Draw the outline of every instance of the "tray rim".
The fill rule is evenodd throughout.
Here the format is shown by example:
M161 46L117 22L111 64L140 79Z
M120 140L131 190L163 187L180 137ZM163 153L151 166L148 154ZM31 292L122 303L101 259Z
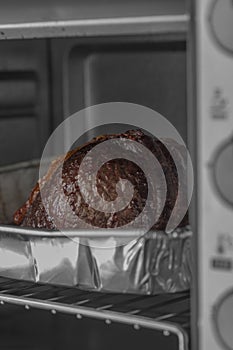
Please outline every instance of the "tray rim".
M178 228L171 233L167 233L163 231L150 231L143 235L134 230L135 231L111 229L100 230L102 229L90 230L76 230L72 229L63 231L55 230L54 231L36 228L23 227L11 225L0 224L0 235L7 233L26 237L49 238L62 238L66 239L74 237L81 238L94 238L92 239L114 237L119 238L139 238L143 237L149 239L147 238L163 237L169 239L176 239L180 238L182 239L191 238L193 234L189 225L181 228ZM63 234L67 231L67 235Z

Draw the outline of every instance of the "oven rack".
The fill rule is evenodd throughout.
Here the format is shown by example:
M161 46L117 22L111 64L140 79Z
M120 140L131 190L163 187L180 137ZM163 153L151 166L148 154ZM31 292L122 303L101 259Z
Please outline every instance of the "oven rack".
M151 295L146 296L131 294L109 293L97 292L83 290L76 287L70 287L37 283L0 277L0 305L7 303L14 304L23 306L27 310L34 308L47 310L56 315L57 313L74 314L79 320L85 317L101 319L108 325L114 322L124 323L132 326L136 330L143 328L152 328L162 332L165 337L174 334L179 338L180 349L186 349L188 342L190 326L190 295L189 291L171 294Z

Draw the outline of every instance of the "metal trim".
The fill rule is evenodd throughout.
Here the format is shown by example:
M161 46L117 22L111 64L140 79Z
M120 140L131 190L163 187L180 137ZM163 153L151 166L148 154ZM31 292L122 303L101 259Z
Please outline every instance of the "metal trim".
M124 35L151 34L160 34L183 33L188 31L189 14L182 14L180 15L170 15L148 16L131 17L111 18L89 19L78 20L56 21L32 22L25 23L1 24L0 27L0 40L13 39L39 38L66 37L70 37L74 36L78 37L97 36Z
M11 234L15 235L16 234L27 237L39 237L60 238L62 237L67 238L67 236L71 237L99 238L108 236L112 237L137 238L141 236L140 232L142 231L137 232L137 230L132 231L126 230L103 230L99 229L91 231L92 230L70 230L58 231L54 231L42 229L28 228L9 225L0 225L0 235L5 233L6 234ZM166 235L167 236L175 239L178 235L184 238L188 237L192 237L192 232L185 230L182 233L182 227L177 229L181 231L178 234L176 230ZM149 236L153 236L153 233L157 235L160 234L164 235L164 231L159 231L153 232L149 232ZM66 237L63 232L68 232ZM186 226L186 229L189 229L189 226Z

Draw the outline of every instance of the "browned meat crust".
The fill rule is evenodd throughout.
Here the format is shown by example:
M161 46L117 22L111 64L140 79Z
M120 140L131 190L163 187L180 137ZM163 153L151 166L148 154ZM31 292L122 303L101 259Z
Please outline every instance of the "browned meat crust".
M133 198L127 207L116 213L106 213L94 209L85 202L77 182L77 176L81 162L87 153L98 144L106 140L114 138L127 138L138 142L144 145L154 154L161 165L166 179L167 187L167 193L165 205L159 219L155 224L153 229L158 230L164 230L175 205L178 192L178 179L176 167L171 155L165 146L158 140L145 134L140 130L131 130L122 134L106 135L95 138L86 144L71 151L65 156L61 156L52 163L47 173L36 185L32 191L30 196L26 203L14 214L14 223L18 225L37 228L43 228L52 230L57 228L54 222L55 215L61 228L78 228L77 216L87 223L98 228L109 228L120 227L130 222L142 212L147 198L148 190L146 178L143 172L136 164L125 159L115 159L104 164L98 172L97 181L97 188L100 195L107 201L112 201L116 199L117 194L116 189L116 185L120 178L128 180L134 185L134 193ZM66 206L59 193L58 188L58 170L62 165L62 186L69 205L75 215L67 215ZM187 213L179 226L184 226L189 222ZM43 186L43 204L41 199L40 186ZM175 208L177 216L181 207ZM50 209L50 217L48 214L48 206ZM181 195L185 198L186 192Z

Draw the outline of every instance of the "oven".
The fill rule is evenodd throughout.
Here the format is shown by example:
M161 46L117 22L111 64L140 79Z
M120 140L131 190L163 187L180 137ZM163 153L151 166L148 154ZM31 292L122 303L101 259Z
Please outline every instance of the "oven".
M232 4L230 0L199 0L188 3L182 0L110 1L51 1L29 2L25 0L18 4L13 1L0 6L0 115L1 173L7 174L18 169L16 163L20 162L20 167L32 167L34 181L38 176L37 162L51 133L71 115L90 106L112 102L122 102L141 105L152 109L164 116L175 127L188 147L194 168L194 190L190 207L190 217L193 234L192 247L194 258L193 278L191 290L155 295L140 295L91 291L41 282L37 283L5 274L0 277L0 337L3 349L55 349L78 348L94 350L111 348L134 349L179 349L216 350L233 349L232 331L233 319L232 265L233 237L230 229L232 200L231 191L232 102L231 98L233 86L232 27L233 19ZM121 132L121 125L113 122L91 129L81 138L82 142L107 131ZM0 228L3 233L14 232L14 226ZM11 203L13 212L19 203ZM21 235L31 234L21 229ZM33 185L25 180L29 188Z

